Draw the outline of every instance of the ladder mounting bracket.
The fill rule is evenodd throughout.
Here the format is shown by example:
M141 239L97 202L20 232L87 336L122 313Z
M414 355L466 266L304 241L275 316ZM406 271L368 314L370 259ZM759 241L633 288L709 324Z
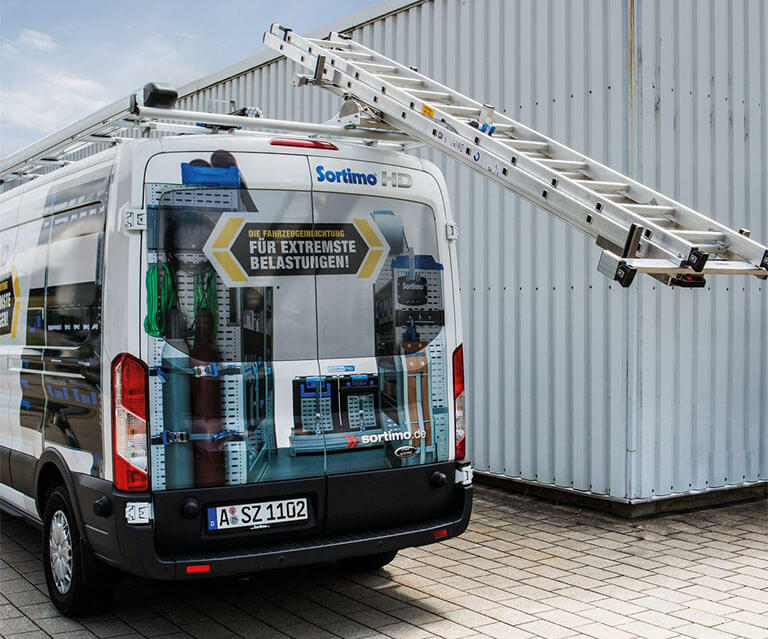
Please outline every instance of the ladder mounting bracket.
M598 265L598 271L615 281L625 288L629 287L632 283L637 272L635 268L627 264L624 260L608 250L604 250L601 255Z

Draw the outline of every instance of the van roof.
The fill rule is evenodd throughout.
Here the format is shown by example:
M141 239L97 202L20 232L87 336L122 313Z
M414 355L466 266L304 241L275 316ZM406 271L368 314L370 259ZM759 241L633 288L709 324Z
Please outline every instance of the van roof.
M0 194L0 202L9 201L29 191L112 159L121 151L148 158L158 153L173 152L211 151L224 148L232 152L271 153L288 155L333 156L341 158L397 165L415 170L423 170L423 163L419 158L406 154L392 146L381 144L371 145L338 138L321 138L289 134L253 132L245 135L223 133L194 135L171 135L148 139L142 138L121 142L113 147L69 164ZM271 144L276 140L319 140L331 142L337 149L321 148L295 147Z

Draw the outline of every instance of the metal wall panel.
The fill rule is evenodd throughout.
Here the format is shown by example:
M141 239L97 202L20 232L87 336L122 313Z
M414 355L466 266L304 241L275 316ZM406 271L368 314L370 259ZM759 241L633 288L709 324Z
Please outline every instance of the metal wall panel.
M598 248L563 224L437 153L421 152L444 170L461 232L459 248L470 403L471 452L477 469L618 499L642 499L766 479L768 469L768 407L765 394L768 347L765 283L726 278L700 291L670 290L640 276L631 290L620 289L595 272ZM385 4L382 16L348 30L356 39L461 91L505 110L513 117L732 225L750 227L757 239L768 240L768 130L766 92L768 74L766 6L762 0L622 0L428 0ZM290 87L294 65L261 55L258 68L246 68L182 98L182 108L205 109L208 98L260 105L268 117L323 121L335 112L337 101L323 91Z
M632 161L637 177L732 226L750 228L756 238L768 239L768 196L766 79L768 75L766 4L760 0L728 2L681 0L671 3L637 3L635 60L637 105L638 141ZM637 440L631 463L633 496L645 497L742 484L768 478L768 424L765 359L767 353L766 284L755 279L729 278L711 282L704 292L673 291L644 282L637 301L640 313L635 350L630 356L631 367L637 370Z

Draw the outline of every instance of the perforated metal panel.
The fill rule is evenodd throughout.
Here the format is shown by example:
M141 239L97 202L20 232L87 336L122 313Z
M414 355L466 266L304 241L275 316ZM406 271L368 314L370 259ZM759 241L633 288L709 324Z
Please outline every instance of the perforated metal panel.
M158 204L163 197L163 204L171 206L210 207L235 210L239 206L236 192L231 190L190 188L188 186L151 184L148 189L147 199L149 205ZM230 316L230 300L229 291L218 276L214 274L219 318L217 325L216 343L222 362L237 363L240 357L240 326L226 324L222 319ZM243 388L244 382L243 374L228 374L221 377L221 395L222 429L243 435L246 428L243 412L244 400ZM202 254L178 252L175 257L185 268L177 269L175 274L179 307L185 319L185 325L189 327L193 325L195 315L194 302L194 267L207 261ZM227 484L241 484L247 481L247 454L245 441L241 439L224 443ZM153 437L163 436L162 382L159 376L151 376L150 381L150 399L151 433ZM160 490L165 489L165 445L153 445L151 449L152 479L153 489ZM157 368L161 366L163 339L149 337L149 368ZM157 256L150 253L147 260L151 264L156 263Z

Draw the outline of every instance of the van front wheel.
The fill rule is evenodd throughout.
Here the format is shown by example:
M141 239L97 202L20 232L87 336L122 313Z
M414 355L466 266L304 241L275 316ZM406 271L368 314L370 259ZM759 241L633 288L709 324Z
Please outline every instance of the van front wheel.
M357 572L366 572L375 570L383 567L395 559L397 551L391 551L351 558L340 560L339 563L345 570Z
M50 598L54 605L67 616L98 612L107 607L111 601L117 582L116 575L94 557L92 552L81 541L69 495L63 487L59 486L50 493L46 503L43 520L43 567Z

